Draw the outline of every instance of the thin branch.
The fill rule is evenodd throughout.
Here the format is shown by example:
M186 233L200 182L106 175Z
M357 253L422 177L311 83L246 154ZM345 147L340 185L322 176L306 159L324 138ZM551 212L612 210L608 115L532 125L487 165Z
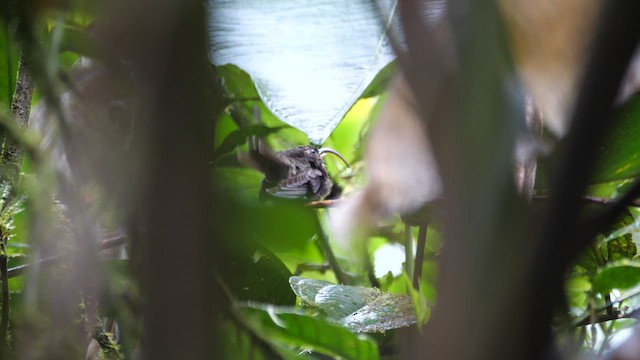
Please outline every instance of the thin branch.
M309 272L314 271L319 272L323 274L327 271L332 269L328 263L318 264L306 263L302 263L297 265L294 274L296 276L298 276L305 272Z
M364 257L365 261L365 265L366 269L367 277L371 286L376 288L380 288L381 286L380 282L378 280L375 275L375 271L371 257L370 257L368 252L365 251Z
M640 295L640 289L636 289L636 290L625 295L615 300L611 301L606 301L604 305L595 309L596 310L590 310L585 313L581 316L578 317L578 321L574 322L574 326L579 326L580 324L589 323L589 319L592 313L600 313L610 307L614 304L619 303L636 296ZM638 314L639 310L635 310L630 314Z
M413 278L414 262L413 244L412 229L411 225L410 225L405 222L404 227L405 225L405 271L412 281Z
M424 254L425 250L428 225L424 224L419 226L419 232L417 241L416 254L414 266L413 277L413 286L415 289L419 289L420 282L421 278L422 268L424 260Z
M326 208L336 204L340 202L342 200L340 199L335 199L333 200L323 200L313 201L306 204L308 206L312 208Z
M593 222L596 225L593 231L598 232L616 220L625 210L629 206L638 206L634 204L640 203L637 199L640 195L640 177L634 183L630 189L619 199L611 201L607 208L599 215L596 218Z
M339 283L348 285L351 283L346 275L343 271L338 263L337 259L330 246L328 237L321 228L318 235L316 235L316 243L318 247L322 253L329 264L335 275L337 280Z
M635 310L629 313L613 312L611 314L605 313L599 315L586 317L579 322L573 326L578 327L589 325L597 324L605 322L610 321L621 319L636 319L639 314L639 310Z

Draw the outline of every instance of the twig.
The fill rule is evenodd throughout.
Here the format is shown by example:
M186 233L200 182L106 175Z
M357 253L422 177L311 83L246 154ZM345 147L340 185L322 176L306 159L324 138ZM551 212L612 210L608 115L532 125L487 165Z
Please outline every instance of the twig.
M610 305L606 307L606 311L607 315L612 316L614 315L614 310L612 305ZM611 303L611 297L610 293L608 293L604 294L605 303Z
M336 204L340 202L342 200L340 199L335 199L333 200L323 200L313 201L306 204L308 206L312 208L326 208Z
M635 205L640 202L636 199L640 196L640 179L637 179L632 186L622 197L617 200L610 201L607 208L603 210L602 214L597 215L593 222L594 226L593 233L599 232L617 219L631 203Z
M364 256L365 261L366 271L369 282L372 287L378 288L382 287L375 275L375 272L371 257L370 257L368 252L366 250Z
M322 253L329 264L335 275L337 280L339 283L349 285L350 281L339 265L337 260L330 246L328 238L324 232L320 227L318 231L319 232L316 236L316 243L318 247Z
M614 312L610 314L606 313L599 315L586 317L579 322L574 325L575 327L579 327L588 325L597 324L604 322L621 319L630 318L636 318L635 310L634 312L627 314L618 312Z
M424 224L419 226L419 230L417 242L415 264L414 262L413 281L413 286L415 289L419 289L420 281L421 279L422 267L424 259L424 255L428 225Z
M574 326L579 326L582 324L589 324L590 313L599 313L605 310L609 307L616 303L620 303L630 298L640 295L640 289L636 289L635 291L631 292L624 296L612 301L605 302L604 305L594 310L590 310L583 314L582 316L578 317L578 321L574 322ZM635 310L630 314L636 314L639 310Z
M297 265L294 274L296 276L298 276L305 272L316 271L322 273L323 275L326 271L331 269L330 265L328 263L318 264L302 263Z
M405 271L412 281L413 278L414 262L413 244L412 229L411 225L410 225L405 222L405 264Z

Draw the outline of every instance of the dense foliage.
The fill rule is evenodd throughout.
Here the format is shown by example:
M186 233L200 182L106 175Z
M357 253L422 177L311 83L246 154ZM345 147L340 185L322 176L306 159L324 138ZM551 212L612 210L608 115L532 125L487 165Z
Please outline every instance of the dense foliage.
M465 359L589 357L617 357L620 349L638 341L636 326L640 304L640 261L638 257L640 206L640 96L615 99L640 33L633 21L639 5L608 5L588 27L594 44L585 51L584 79L577 83L565 135L542 129L545 115L527 95L527 83L514 80L525 71L512 23L495 1L297 1L137 1L110 1L7 1L0 6L0 135L3 142L0 166L0 358L216 358L240 359L319 358L367 359L420 357ZM311 143L339 151L350 165L330 156L323 157L340 197L329 199L259 197L263 175L245 159L253 155L273 160L276 152ZM421 182L423 158L408 151L395 158L394 149L428 149L438 186ZM338 209L358 199L371 200L355 214ZM403 124L397 98L414 121ZM415 136L398 136L394 128L413 128ZM422 200L422 190L432 187L439 191ZM342 231L336 223L348 224L351 231Z

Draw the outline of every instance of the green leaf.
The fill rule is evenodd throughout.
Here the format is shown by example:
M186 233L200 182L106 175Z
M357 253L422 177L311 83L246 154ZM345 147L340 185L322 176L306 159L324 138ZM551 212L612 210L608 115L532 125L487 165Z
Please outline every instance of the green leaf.
M376 342L367 336L352 333L346 329L328 323L320 319L298 313L294 308L275 307L271 306L259 307L255 306L243 308L251 324L272 341L289 346L295 346L342 359L363 360L374 360L380 358Z
M285 251L294 248L300 248L305 246L313 237L318 231L318 225L315 210L299 202L289 201L282 201L282 203L263 203L252 206L246 206L244 212L245 216L241 224L238 224L239 231L247 231L247 237L253 237L262 245L273 251Z
M614 118L613 128L607 140L599 150L600 160L591 183L600 183L604 182L628 179L640 176L640 143L638 139L640 136L640 95L635 95L618 110Z
M98 58L101 52L95 38L90 35L86 30L73 26L64 25L63 36L60 43L60 52L69 51L83 56L87 56L93 58ZM54 32L53 28L50 32Z
M320 2L309 0L295 1L264 1L260 0L238 1L209 0L209 28L212 62L217 65L235 64L250 75L261 98L275 116L306 133L312 143L323 143L353 104L360 98L381 70L396 58L385 34L385 26L391 27L395 8L391 0L376 3L364 0L350 1L333 0ZM381 13L390 15L380 18Z
M222 84L228 96L230 96L232 101L258 100L259 96L251 78L248 74L237 66L232 64L229 64L221 66L217 66L216 71L222 80Z
M422 291L416 289L411 285L411 281L405 271L402 275L405 282L407 288L411 297L413 308L416 314L417 322L419 327L420 327L426 324L430 318L431 310L427 303L426 299Z
M9 29L5 22L0 22L0 110L9 111L13 93L15 90L15 83L17 74L19 55L19 51L13 43L11 34Z
M581 292L590 291L592 286L590 281L587 276L575 276L568 279L566 283L566 290L576 292Z
M267 339L261 339L258 334L254 334L253 329L243 326L239 326L236 322L229 320L225 320L220 323L220 331L217 333L222 337L221 348L222 358L228 359L245 360L258 360L262 359L269 360L280 360L284 359L289 360L293 360L307 357L298 355L297 352L279 344L273 344Z
M245 144L247 140L250 136L265 137L271 134L279 131L284 128L284 126L276 127L269 127L261 125L251 125L232 132L225 138L220 146L214 150L213 159L214 160L235 150L239 146Z
M569 278L565 283L565 287L567 294L568 303L573 307L578 308L583 308L586 300L587 300L587 292L591 291L592 287L592 284L588 276L576 275Z
M264 249L255 253L251 258L240 255L230 261L225 268L225 283L238 300L249 301L279 305L295 305L295 295L291 293L288 284L288 280L291 274L288 269L276 255Z
M365 306L381 293L377 289L353 286L339 285L320 280L302 278L295 276L289 279L291 288L304 304L322 309L330 321L339 321L340 319L350 315Z
M354 332L363 333L384 332L388 330L409 326L416 323L416 317L411 298L407 296L382 292L375 288L368 288L356 286L338 285L324 281L297 277L290 277L290 286L304 305L321 310L326 319L332 323L341 325Z
M630 211L626 210L613 224L609 226L608 230L598 235L597 238L596 246L587 248L580 258L576 262L591 274L595 274L599 268L611 262L626 259L633 259L637 253L637 247L633 240L632 233L637 231L640 224L637 223ZM591 204L585 207L583 216L587 219L602 210L600 206Z
M622 290L632 288L640 283L640 262L634 261L624 261L611 265L606 268L599 271L593 281L594 292L607 293L614 289L618 289Z
M615 261L625 259L632 259L637 253L637 247L633 240L632 233L637 231L640 226L628 210L610 227L610 233L606 238L606 259L609 261Z

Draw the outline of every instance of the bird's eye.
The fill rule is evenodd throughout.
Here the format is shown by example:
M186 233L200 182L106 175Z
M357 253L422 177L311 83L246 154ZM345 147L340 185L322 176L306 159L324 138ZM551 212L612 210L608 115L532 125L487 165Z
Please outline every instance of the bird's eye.
M315 155L318 153L317 149L313 148L311 148L308 150L310 154Z

